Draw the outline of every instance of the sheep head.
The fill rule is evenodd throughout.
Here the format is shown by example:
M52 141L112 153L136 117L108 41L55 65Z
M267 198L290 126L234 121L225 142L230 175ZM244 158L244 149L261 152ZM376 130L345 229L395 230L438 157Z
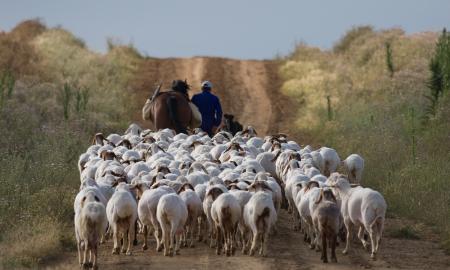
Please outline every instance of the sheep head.
M266 181L258 180L257 180L252 183L252 184L248 186L248 190L252 192L264 191L268 191L273 192L273 191Z
M331 189L322 189L321 188L319 197L315 202L315 204L319 204L322 200L326 201L330 201L336 203L337 203L336 197L334 195Z
M214 187L212 188L207 192L206 197L210 196L213 200L214 201L216 200L218 196L220 196L223 192L223 190L217 187Z

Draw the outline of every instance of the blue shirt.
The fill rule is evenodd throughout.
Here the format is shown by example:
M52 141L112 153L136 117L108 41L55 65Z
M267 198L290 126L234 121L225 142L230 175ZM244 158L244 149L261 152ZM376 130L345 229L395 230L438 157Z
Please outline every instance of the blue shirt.
M214 126L218 127L221 123L222 119L222 110L219 98L206 89L201 93L197 94L192 97L192 102L198 107L200 112L202 116L202 121L201 128L211 136L212 134L212 127Z

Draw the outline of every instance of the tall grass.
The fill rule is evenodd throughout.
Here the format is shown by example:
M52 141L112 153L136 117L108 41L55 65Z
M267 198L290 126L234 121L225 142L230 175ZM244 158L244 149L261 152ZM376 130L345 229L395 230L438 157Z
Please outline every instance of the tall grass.
M313 138L314 142L302 142L331 146L338 150L342 159L352 153L359 153L364 157L366 166L363 178L363 184L380 190L388 202L388 212L426 222L437 227L450 251L450 187L447 182L450 177L447 163L450 159L450 145L448 141L450 129L449 97L442 100L438 118L425 127L421 126L421 113L428 102L423 95L428 93L429 63L434 54L438 33L422 33L409 36L399 29L376 31L370 27L359 27L351 30L337 43L332 51L324 51L301 44L286 60L279 71L284 79L282 91L297 100L299 105L297 128L308 138ZM395 76L392 76L394 67L389 68L389 62L395 59ZM330 96L332 101L333 117L330 117ZM388 51L392 60L386 59Z
M124 47L116 46L107 54L97 54L89 51L81 40L60 28L48 29L37 20L23 22L9 33L0 33L0 74L9 74L9 79L1 80L3 104L0 108L0 161L3 165L0 174L0 268L27 267L35 267L57 256L66 249L74 249L73 228L73 200L79 185L79 175L76 164L80 153L88 145L92 134L100 130L107 133L124 129L128 123L132 112L128 111L132 96L128 88L128 82L133 75L142 57Z

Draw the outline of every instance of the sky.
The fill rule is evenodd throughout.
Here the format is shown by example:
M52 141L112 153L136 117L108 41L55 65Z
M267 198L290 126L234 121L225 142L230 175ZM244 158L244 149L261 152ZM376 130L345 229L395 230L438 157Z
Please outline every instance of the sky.
M0 30L9 31L22 20L33 18L39 18L50 27L61 26L85 41L88 47L94 51L103 52L107 50L106 39L110 37L125 44L133 44L142 54L155 57L174 57L215 56L246 59L268 59L291 52L297 42L302 42L325 49L330 48L350 29L354 26L371 24L377 29L401 27L408 33L427 31L439 31L450 26L450 0L444 0L313 0L309 1L293 0L155 0L108 0L27 0L0 0Z

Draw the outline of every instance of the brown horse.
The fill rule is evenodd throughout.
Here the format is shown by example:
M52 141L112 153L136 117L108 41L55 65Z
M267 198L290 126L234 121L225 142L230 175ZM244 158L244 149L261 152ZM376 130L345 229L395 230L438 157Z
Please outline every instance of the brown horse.
M192 119L192 113L189 104L189 99L186 94L176 91L170 90L172 91L162 92L157 95L153 101L148 100L144 108L144 119L149 120L153 123L155 129L158 130L168 128L175 130L177 134L180 133L187 133L187 128ZM148 108L147 113L145 109L147 106Z

